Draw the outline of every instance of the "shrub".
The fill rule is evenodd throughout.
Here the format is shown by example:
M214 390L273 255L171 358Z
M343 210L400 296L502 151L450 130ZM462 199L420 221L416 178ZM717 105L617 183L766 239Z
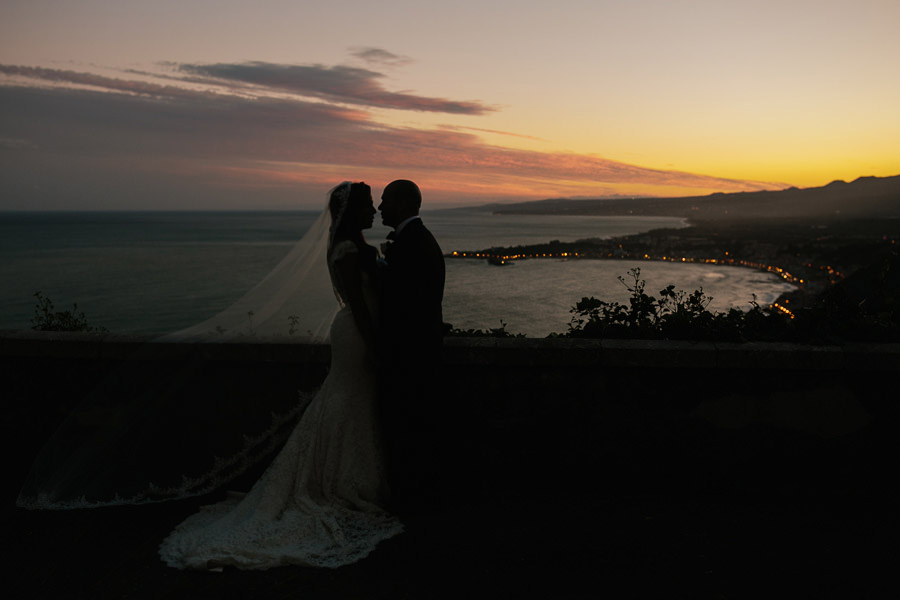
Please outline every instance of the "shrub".
M525 334L514 334L506 330L507 325L502 319L500 327L485 329L469 329L465 330L457 328L453 328L452 325L446 325L446 336L459 337L496 337L500 338L519 337L526 337Z
M565 336L591 338L670 339L736 341L785 339L792 336L788 317L762 309L754 297L751 310L745 312L735 308L723 313L713 313L707 310L712 298L706 295L701 288L689 294L670 285L659 292L659 298L645 293L646 282L640 279L640 268L635 268L628 271L633 281L629 283L621 275L618 279L631 293L628 305L585 297L570 310L574 313Z
M77 304L73 304L73 309L69 311L54 311L54 305L50 299L43 296L39 290L33 296L37 299L34 314L32 318L32 329L42 331L60 331L103 332L108 331L104 328L90 326L83 312L77 312Z

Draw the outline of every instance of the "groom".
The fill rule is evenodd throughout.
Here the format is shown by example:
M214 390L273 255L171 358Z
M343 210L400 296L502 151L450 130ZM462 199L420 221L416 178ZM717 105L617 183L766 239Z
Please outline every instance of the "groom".
M395 511L408 512L436 503L439 448L440 442L436 376L440 360L443 333L442 304L445 274L443 254L437 242L418 216L421 203L421 192L416 184L408 180L395 180L385 187L379 209L384 224L392 228L384 252L385 263L380 271L381 302L380 307L381 379L379 403L387 455L388 475Z

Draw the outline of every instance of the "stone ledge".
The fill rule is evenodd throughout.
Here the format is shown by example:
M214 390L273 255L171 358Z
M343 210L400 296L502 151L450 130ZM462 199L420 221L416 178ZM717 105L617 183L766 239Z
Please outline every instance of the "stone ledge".
M604 340L553 338L471 338L451 337L444 341L444 361L446 365L475 365L529 368L533 367L617 369L621 368L704 369L749 369L820 371L900 371L900 344L850 344L843 346L811 346L781 343L723 343L653 340ZM106 360L174 360L195 359L219 361L326 363L331 359L328 344L310 344L287 339L218 341L187 343L154 341L154 336L128 334L25 331L0 331L0 357Z
M45 358L73 358L95 360L176 360L193 359L227 361L232 360L256 362L319 362L328 363L330 359L330 347L326 344L297 343L288 339L247 341L243 340L199 342L187 342L155 341L158 336L134 334L24 331L0 331L0 357Z

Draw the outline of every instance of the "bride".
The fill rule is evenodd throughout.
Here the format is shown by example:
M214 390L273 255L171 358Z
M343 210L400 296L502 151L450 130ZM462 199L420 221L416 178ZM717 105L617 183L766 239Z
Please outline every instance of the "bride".
M160 546L159 555L170 566L178 568L209 569L231 566L243 569L263 569L288 564L333 568L357 561L370 553L378 543L403 531L402 523L383 509L388 493L376 415L374 354L376 250L365 242L362 231L372 226L375 211L369 185L345 181L330 192L328 211L332 222L328 231L327 262L331 283L341 307L330 326L332 361L330 373L273 462L246 495L233 494L222 502L205 507L175 528Z

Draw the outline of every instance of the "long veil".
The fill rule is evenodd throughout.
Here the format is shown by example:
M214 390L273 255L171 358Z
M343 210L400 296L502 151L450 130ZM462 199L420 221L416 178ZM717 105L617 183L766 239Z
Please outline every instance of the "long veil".
M252 469L281 446L313 393L299 393L291 381L283 385L279 394L264 393L271 387L264 365L222 382L222 365L211 365L196 353L191 358L160 362L157 344L174 342L199 348L208 343L270 340L313 343L326 343L331 322L339 308L330 280L327 262L331 217L328 206L285 257L262 281L229 307L203 322L152 340L128 360L122 360L66 418L40 451L17 499L17 506L34 509L67 509L156 502L206 494Z
M184 329L160 337L157 341L168 342L201 342L221 340L261 339L290 337L297 341L316 342L327 342L330 325L339 308L332 290L326 259L331 219L327 207L303 237L299 240L285 258L258 284L230 306L213 317Z

